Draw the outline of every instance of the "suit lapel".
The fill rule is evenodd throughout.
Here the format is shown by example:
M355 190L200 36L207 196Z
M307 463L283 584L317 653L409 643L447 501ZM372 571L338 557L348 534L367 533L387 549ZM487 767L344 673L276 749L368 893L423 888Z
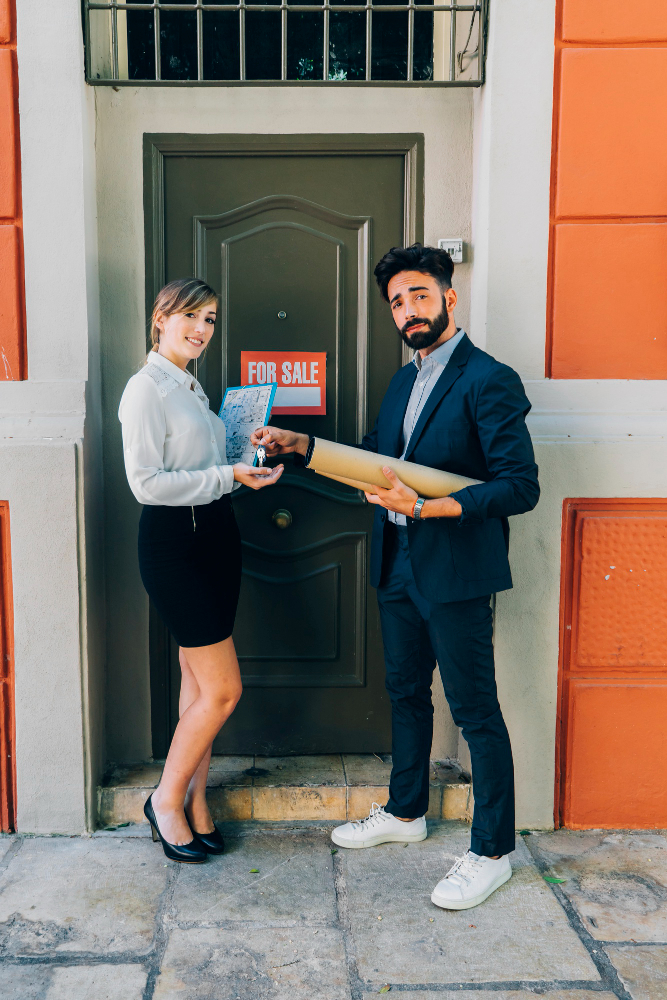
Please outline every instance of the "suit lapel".
M392 409L388 431L391 444L390 454L394 457L399 457L403 449L402 431L405 414L412 389L417 376L417 367L413 364L407 364L402 370L406 374L398 389L392 404Z
M408 460L426 426L429 419L443 398L461 375L467 363L469 356L473 349L473 345L466 334L454 351L450 359L431 392L421 412L410 439L404 459Z

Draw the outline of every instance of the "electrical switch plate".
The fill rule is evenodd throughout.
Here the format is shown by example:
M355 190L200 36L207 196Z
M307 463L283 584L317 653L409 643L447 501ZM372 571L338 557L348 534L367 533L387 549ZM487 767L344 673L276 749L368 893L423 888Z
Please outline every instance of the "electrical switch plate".
M449 254L455 264L463 262L463 240L459 238L444 238L438 240L438 248L446 250Z

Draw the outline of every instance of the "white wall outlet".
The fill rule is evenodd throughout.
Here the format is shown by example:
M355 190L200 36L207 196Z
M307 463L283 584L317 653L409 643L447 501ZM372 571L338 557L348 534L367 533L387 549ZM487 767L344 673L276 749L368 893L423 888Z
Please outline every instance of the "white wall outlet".
M438 248L446 250L449 254L455 264L463 262L463 240L459 238L444 238L438 240Z

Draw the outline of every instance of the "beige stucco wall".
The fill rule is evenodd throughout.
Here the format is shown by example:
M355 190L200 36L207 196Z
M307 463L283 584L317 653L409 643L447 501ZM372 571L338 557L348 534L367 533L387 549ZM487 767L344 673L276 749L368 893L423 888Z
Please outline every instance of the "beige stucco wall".
M82 832L86 825L84 781L84 763L79 600L79 537L77 511L77 447L75 443L4 442L0 446L0 489L3 499L9 500L13 574L15 635L18 828L24 832Z
M449 235L470 237L472 122L472 96L469 90L334 89L314 88L121 88L97 89L97 160L100 266L102 297L102 350L107 518L107 597L109 666L107 717L108 751L111 759L145 759L150 753L147 599L139 578L136 555L136 537L139 508L125 483L116 407L126 381L143 359L145 346L143 191L142 137L144 132L241 133L289 133L422 132L425 136L426 241ZM435 749L440 756L456 752L456 736L437 682L440 709ZM461 301L457 322L467 325L469 310L470 263L458 268L456 285Z
M100 564L87 560L91 550L101 556L102 499L99 487L101 463L99 360L95 352L98 330L97 260L93 146L94 93L84 86L80 2L71 0L46 5L36 0L23 0L17 7L17 40L28 357L28 380L0 385L0 498L9 501L15 626L16 749L18 829L23 832L81 833L93 823L94 789L103 764L101 697L104 665L103 580Z

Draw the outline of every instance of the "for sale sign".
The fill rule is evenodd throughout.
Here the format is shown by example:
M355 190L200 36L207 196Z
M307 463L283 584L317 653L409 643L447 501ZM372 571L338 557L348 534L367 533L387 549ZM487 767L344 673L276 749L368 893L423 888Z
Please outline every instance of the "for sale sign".
M244 385L276 383L277 387L272 414L326 415L326 352L254 351L242 351L241 356L241 380Z

